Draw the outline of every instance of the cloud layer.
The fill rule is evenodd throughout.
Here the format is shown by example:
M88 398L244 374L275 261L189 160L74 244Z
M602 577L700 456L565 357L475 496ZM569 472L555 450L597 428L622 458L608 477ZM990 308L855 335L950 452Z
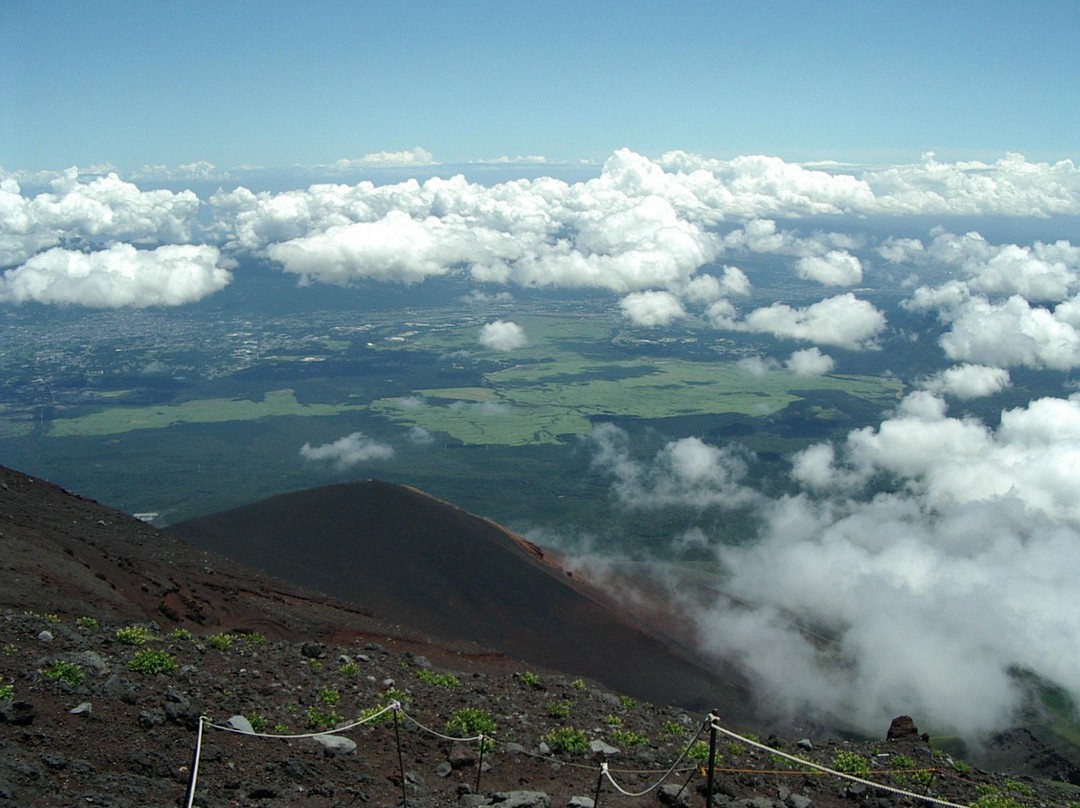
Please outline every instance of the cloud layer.
M1074 583L1080 572L1080 506L1073 495L1080 485L1080 399L1046 398L1003 412L996 430L970 418L949 417L944 401L927 392L915 392L880 426L852 431L841 444L818 444L792 457L792 476L803 492L773 499L749 488L737 451L688 438L670 442L649 461L631 459L625 432L611 425L597 426L592 436L594 467L612 476L612 494L627 508L738 506L753 508L761 524L754 542L712 545L726 572L722 592L708 608L694 604L702 646L712 653L739 660L761 685L766 704L780 717L813 716L874 733L902 712L925 716L935 732L983 733L1009 725L1022 701L1011 670L1029 670L1080 695L1080 593Z
M24 303L30 301L51 304L69 304L95 308L171 306L194 302L225 287L231 279L217 248L204 245L169 245L150 250L139 250L128 244L118 244L104 250L88 253L56 248L35 255L23 265L0 276L0 302Z

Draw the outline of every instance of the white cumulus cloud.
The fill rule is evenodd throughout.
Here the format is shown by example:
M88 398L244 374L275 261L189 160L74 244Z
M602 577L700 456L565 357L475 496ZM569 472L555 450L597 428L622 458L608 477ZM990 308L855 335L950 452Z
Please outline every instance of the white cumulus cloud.
M793 352L785 364L786 368L800 376L819 376L831 373L835 366L835 362L830 356L823 354L816 346L805 350Z
M923 387L933 392L951 395L963 401L992 395L1010 386L1010 374L1006 369L965 363L945 370L933 375L923 382Z
M620 306L625 317L636 325L648 327L666 327L676 320L686 316L686 312L679 300L673 293L662 291L647 291L629 294L620 301Z
M493 350L507 352L515 350L525 346L528 342L527 336L522 328L514 322L498 320L483 325L479 337L479 342L483 347Z
M872 303L856 298L852 292L822 300L804 308L796 308L780 303L752 311L740 322L734 318L734 309L727 307L716 307L710 310L710 316L715 326L721 328L772 334L778 337L809 341L821 345L831 345L852 350L861 350L874 346L874 339L886 326L885 316Z
M194 302L225 287L232 278L217 248L204 245L165 245L152 250L139 250L129 244L116 244L106 249L88 253L55 248L34 256L21 266L7 271L0 278L0 302L24 303L30 301L52 304L71 304L94 308L173 306Z
M361 463L377 460L387 460L394 457L393 447L366 436L361 432L354 432L330 443L314 446L306 442L300 449L300 456L311 462L331 462L339 471Z

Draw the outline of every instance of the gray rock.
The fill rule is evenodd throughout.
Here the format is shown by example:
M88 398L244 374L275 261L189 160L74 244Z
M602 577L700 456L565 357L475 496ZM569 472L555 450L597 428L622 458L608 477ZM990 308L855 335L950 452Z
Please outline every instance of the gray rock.
M189 700L182 692L171 686L166 688L165 694L165 698L167 702L185 705L191 704Z
M591 742L589 746L591 752L598 755L611 756L621 753L619 749L608 744L600 739L596 739Z
M413 663L419 667L424 668L431 668L432 666L431 662L425 656L420 655L414 656L412 658Z
M68 712L73 715L90 716L92 711L92 704L89 702L83 702Z
M242 715L232 715L225 723L225 725L237 731L250 734L255 731L249 719Z
M797 742L797 746L801 749L809 751L813 750L813 745L810 739L806 738L802 738Z
M483 795L471 793L460 795L459 802L460 808L480 808L491 804L491 800Z
M575 795L571 797L567 804L572 808L594 808L595 802L593 798Z
M321 734L313 737L311 740L324 748L327 755L334 756L348 754L355 752L357 746L355 742L348 738L339 735L327 734Z
M453 744L448 758L449 762L454 769L458 769L475 765L477 758L477 750L473 745L462 743Z
M691 799L689 790L676 784L665 784L660 786L658 793L658 798L663 805L674 806L677 808L690 808L691 803Z
M441 778L444 778L451 774L453 770L452 764L448 761L444 761L437 765L434 771L437 776Z
M538 753L543 756L547 756L551 754L551 749L549 745L545 742L541 741L538 747Z
M509 792L499 792L492 795L495 804L502 808L551 808L551 798L547 793L536 791L511 791Z
M151 711L144 711L140 712L137 719L140 726L147 730L164 724L164 714L159 710L153 710Z
M813 802L809 797L801 794L792 794L787 798L786 803L789 808L812 808Z
M776 804L775 801L769 798L761 796L757 796L748 799L744 801L747 807L748 808L775 808Z
M126 681L119 676L115 674L107 679L102 686L102 693L110 698L116 699L133 706L137 701L137 695L135 689L132 684Z
M178 725L192 731L197 730L200 718L199 711L194 708L190 703L180 703L169 701L164 704L165 717L170 722Z
M507 754L513 756L524 753L527 749L522 744L514 742L508 742L503 746L503 751Z
M52 632L46 629L38 633L36 639L40 642L48 643L54 641L54 636Z
M16 726L27 726L33 723L36 717L36 709L31 703L24 701L9 702L0 702L0 723L6 723Z
M300 654L304 657L310 659L320 659L323 655L325 650L323 644L312 642L304 642L300 648Z

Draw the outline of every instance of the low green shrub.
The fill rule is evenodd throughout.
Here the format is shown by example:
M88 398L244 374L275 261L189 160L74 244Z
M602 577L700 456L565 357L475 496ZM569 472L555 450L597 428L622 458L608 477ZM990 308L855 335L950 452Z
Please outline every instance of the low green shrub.
M555 752L576 753L584 752L588 747L586 737L583 731L568 726L554 729L542 736L542 740Z
M134 672L146 674L171 674L176 672L177 668L176 662L168 652L163 650L143 649L137 651L132 659L128 664L128 668Z
M547 703L547 712L550 717L561 720L568 718L574 703L566 700Z
M14 692L14 684L8 684L6 685L0 686L0 702L13 700Z
M218 634L210 635L207 639L208 644L213 648L220 651L230 651L233 641L233 635L226 633L220 633Z
M530 687L537 688L541 687L540 677L530 671L527 671L519 675L519 678L522 683Z
M687 749L686 756L687 758L696 762L701 765L708 765L709 757L709 744L704 741L696 741ZM716 754L714 758L714 764L722 760L722 755Z
M649 742L648 736L634 731L626 730L619 728L614 728L610 731L609 735L613 743L626 747L648 746Z
M834 770L851 774L857 774L869 772L869 764L866 758L856 753L845 750L838 750L835 754L832 761L831 766Z
M150 631L144 627L134 625L123 628L117 630L115 635L117 640L121 643L127 645L136 646L145 644L151 636Z
M456 677L451 674L440 674L432 670L424 668L418 671L417 676L422 682L447 689L455 689L460 687L460 682Z
M451 718L446 723L444 731L448 734L459 733L463 736L468 737L479 735L490 735L496 732L496 723L486 710L475 708L463 708L454 712Z
M326 712L321 711L314 707L309 707L306 714L306 727L310 730L320 730L331 729L343 720L342 716L338 714L333 710Z
M322 704L330 706L335 705L340 702L340 695L338 691L328 687L324 686L320 688L318 695L318 699Z
M82 669L78 664L64 661L55 661L44 671L44 675L51 680L65 682L72 685L80 685L84 679L84 673Z

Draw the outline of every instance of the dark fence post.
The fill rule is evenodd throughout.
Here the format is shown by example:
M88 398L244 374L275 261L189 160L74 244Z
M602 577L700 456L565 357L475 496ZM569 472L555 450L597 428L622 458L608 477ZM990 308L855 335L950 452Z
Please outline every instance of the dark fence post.
M708 718L710 727L710 736L707 778L706 797L706 808L711 808L714 783L715 757L717 737L717 732L715 722L716 719L715 714L711 713Z

